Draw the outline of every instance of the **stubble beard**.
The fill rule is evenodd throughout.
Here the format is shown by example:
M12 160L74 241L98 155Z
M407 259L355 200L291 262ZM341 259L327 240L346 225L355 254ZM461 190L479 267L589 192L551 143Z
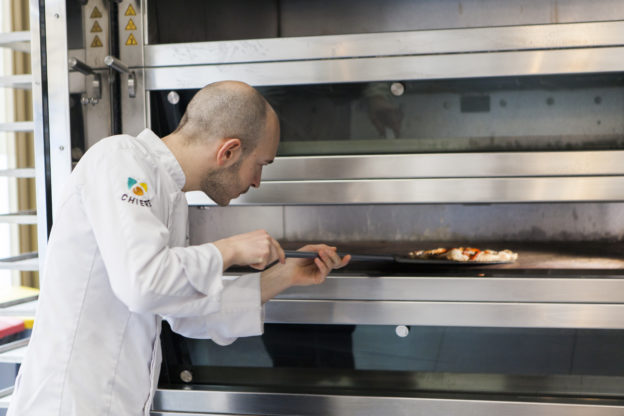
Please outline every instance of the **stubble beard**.
M240 161L224 170L214 172L206 176L202 181L200 185L202 191L206 194L216 203L220 206L227 206L231 200L238 196L241 192L242 186L240 182L238 174L240 169L241 161Z

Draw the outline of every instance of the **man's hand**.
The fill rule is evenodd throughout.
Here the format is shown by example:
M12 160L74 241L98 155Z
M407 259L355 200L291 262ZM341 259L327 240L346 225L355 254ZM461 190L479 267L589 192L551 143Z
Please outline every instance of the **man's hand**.
M283 264L278 264L263 272L261 276L261 290L262 302L264 303L279 293L291 286L304 286L308 285L319 284L323 282L332 269L338 269L347 265L350 260L351 256L347 255L342 258L336 253L336 247L331 247L324 244L307 245L299 249L299 251L313 251L319 253L319 256L313 259L290 258Z
M260 270L264 269L268 265L279 259L280 263L285 263L285 254L279 243L264 230L258 230L251 232L237 235L214 242L214 245L218 248L222 255L224 266L223 264L224 271L232 265L247 266Z

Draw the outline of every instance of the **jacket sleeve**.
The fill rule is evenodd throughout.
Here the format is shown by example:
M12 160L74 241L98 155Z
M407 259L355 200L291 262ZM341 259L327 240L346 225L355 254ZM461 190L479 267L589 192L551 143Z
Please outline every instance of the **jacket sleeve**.
M169 247L170 234L167 225L172 191L164 191L162 178L157 168L129 149L116 150L107 154L101 150L83 162L79 187L85 213L91 226L108 275L111 287L116 296L134 312L147 312L175 317L183 317L212 314L220 309L223 264L221 254L212 243L188 247ZM138 184L143 190L133 190Z
M221 345L230 345L237 337L261 335L263 331L263 309L261 305L260 286L260 277L258 273L232 278L225 277L220 310L205 316L178 318L165 316L173 331L185 336L193 338L209 338Z

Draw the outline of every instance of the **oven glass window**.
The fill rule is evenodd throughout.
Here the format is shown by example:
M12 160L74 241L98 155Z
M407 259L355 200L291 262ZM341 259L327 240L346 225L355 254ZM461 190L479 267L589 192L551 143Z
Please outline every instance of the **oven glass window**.
M164 330L165 370L161 379L161 386L185 384L178 377L183 369L191 370L194 384L212 386L237 386L253 389L286 392L369 394L382 391L400 395L421 392L464 394L506 394L535 396L588 397L599 399L622 398L624 389L624 331L608 330L474 328L466 327L405 327L366 325L316 325L266 324L263 336L237 339L231 346L219 346L208 340L187 339Z
M280 156L459 152L579 150L624 149L624 74L594 75L535 77L515 77L476 79L382 82L258 87L280 116L281 133ZM174 129L194 91L180 91L181 101L173 106L166 99L167 91L152 92L152 127L163 136Z

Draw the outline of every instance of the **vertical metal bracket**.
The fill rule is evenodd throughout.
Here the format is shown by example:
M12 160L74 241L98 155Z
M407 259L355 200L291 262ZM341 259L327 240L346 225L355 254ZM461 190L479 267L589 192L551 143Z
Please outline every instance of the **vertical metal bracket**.
M130 98L136 98L136 77L135 72L130 70L129 67L120 60L119 59L109 55L104 58L104 64L117 71L128 75L127 84L128 90L128 94Z

